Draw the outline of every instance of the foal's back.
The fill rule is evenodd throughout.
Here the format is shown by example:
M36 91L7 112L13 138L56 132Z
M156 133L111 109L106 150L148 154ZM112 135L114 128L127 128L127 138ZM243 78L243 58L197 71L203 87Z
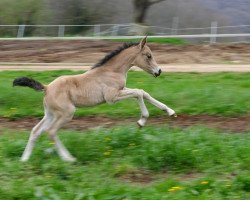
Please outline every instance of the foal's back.
M83 74L73 75L68 75L59 77L50 83L46 88L45 102L50 102L45 105L56 107L62 107L67 104L70 103L76 106L91 106L99 104L105 102L104 90L108 90L109 85L118 89L125 83L120 83L122 79L120 78L117 82L117 75L107 71L103 71L102 69L93 69Z

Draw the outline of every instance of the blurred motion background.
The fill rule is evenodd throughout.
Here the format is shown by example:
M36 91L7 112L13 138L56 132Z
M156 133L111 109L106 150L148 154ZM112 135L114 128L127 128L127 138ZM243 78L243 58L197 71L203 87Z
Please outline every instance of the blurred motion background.
M0 36L1 37L21 37L34 36L38 37L53 36L105 36L128 35L176 35L211 34L211 26L216 28L214 34L220 34L249 33L250 27L250 17L248 13L250 8L248 0L191 0L187 1L181 0L117 0L60 0L56 1L48 0L22 0L18 1L12 0L0 0ZM248 41L249 36L232 38L229 41Z

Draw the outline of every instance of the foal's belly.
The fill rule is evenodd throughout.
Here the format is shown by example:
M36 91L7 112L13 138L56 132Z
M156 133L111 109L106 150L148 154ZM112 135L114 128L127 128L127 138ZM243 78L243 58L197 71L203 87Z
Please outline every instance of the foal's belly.
M94 106L105 102L104 98L102 94L103 93L98 92L94 90L90 90L83 93L77 94L73 96L71 96L71 98L76 107L89 106Z
M104 103L104 100L96 100L98 99L94 100L89 100L85 98L82 99L78 101L75 101L74 104L76 107L84 107L84 106L88 107L93 106Z

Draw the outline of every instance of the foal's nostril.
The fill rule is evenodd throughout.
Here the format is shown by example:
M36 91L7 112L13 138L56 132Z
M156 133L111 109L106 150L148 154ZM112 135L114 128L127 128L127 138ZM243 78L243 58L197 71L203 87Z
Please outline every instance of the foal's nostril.
M162 71L163 70L159 69L158 73L154 73L155 77L161 76L160 75Z

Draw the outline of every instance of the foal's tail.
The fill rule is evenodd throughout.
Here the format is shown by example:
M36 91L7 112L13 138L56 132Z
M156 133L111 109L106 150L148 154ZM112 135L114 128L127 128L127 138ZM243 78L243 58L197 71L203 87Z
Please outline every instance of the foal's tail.
M13 82L13 87L16 86L20 86L29 87L35 89L37 91L44 91L45 89L45 85L44 85L37 81L31 78L25 77L18 77L20 78L16 78Z

